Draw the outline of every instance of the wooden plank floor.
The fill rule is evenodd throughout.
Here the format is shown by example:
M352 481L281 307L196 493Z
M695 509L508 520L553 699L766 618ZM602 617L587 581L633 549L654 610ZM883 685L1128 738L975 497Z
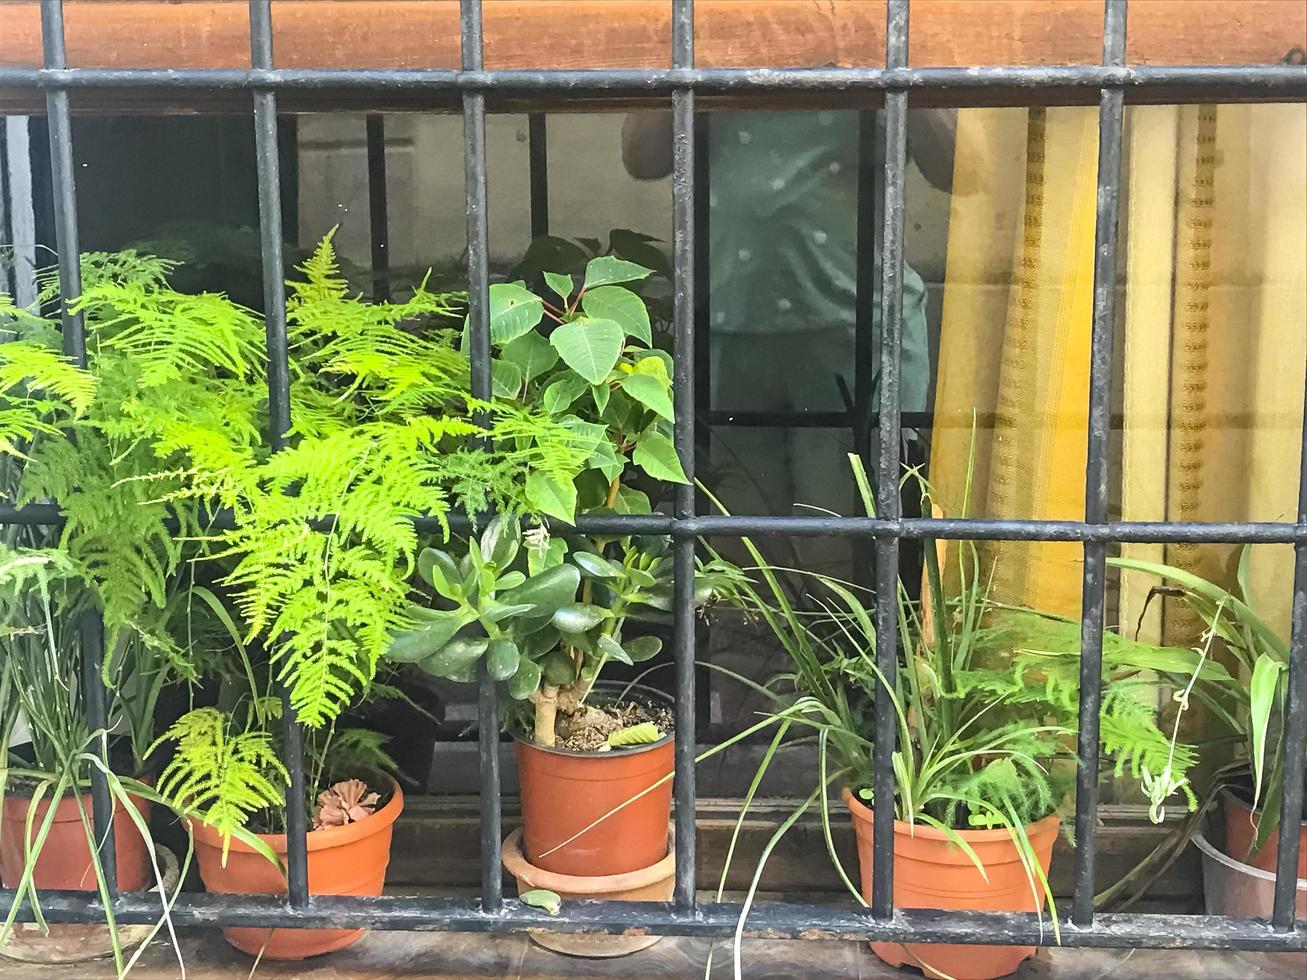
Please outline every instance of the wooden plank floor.
M371 933L351 949L303 963L259 963L253 977L288 980L446 980L495 977L507 980L653 980L703 977L709 942L669 937L640 954L613 960L587 960L561 956L538 948L524 937L457 934ZM1017 980L1278 980L1303 975L1287 966L1268 964L1263 956L1206 952L1084 950L1042 950L1013 976ZM751 980L908 980L921 974L887 967L860 943L755 940L743 944L743 976ZM187 980L243 980L251 975L252 961L228 947L215 933L193 933L182 937ZM0 960L0 980L109 980L115 975L110 962L41 967ZM130 975L135 980L175 980L181 976L173 951L157 942ZM732 977L730 945L719 943L714 947L713 980Z

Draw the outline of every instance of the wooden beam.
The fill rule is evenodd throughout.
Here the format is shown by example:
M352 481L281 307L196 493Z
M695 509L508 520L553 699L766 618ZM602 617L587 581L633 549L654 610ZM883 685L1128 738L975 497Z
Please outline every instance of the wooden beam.
M549 68L650 68L670 65L670 0L484 0L485 64L490 69ZM883 63L884 0L698 0L696 7L696 63L701 67L777 67L874 66ZM273 0L275 55L278 66L298 68L453 68L458 66L458 0ZM911 63L917 66L1096 64L1101 55L1102 0L912 0ZM247 5L243 0L65 0L68 59L72 67L246 67L249 63ZM1128 55L1131 64L1264 64L1279 61L1293 47L1307 47L1307 5L1300 0L1149 0L1131 5ZM41 62L38 0L0 0L0 66L38 66ZM0 105L13 102L13 92L0 94Z

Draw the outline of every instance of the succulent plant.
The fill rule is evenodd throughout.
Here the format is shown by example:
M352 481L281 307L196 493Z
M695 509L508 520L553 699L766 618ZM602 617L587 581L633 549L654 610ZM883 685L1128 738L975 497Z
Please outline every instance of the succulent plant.
M318 795L318 807L313 822L314 829L343 826L361 821L374 813L380 798L378 793L371 791L366 783L361 780L353 779L336 783Z

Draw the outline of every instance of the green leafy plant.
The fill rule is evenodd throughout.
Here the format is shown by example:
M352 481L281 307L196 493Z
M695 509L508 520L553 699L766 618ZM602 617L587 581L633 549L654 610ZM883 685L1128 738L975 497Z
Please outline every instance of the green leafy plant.
M1185 570L1164 564L1124 558L1108 559L1113 566L1155 577L1160 583L1150 590L1147 603L1163 597L1179 598L1205 622L1198 664L1158 664L1158 673L1178 691L1175 729L1178 733L1181 717L1195 700L1206 708L1217 727L1207 735L1212 743L1238 745L1236 757L1210 774L1203 787L1200 802L1189 818L1145 859L1097 898L1104 903L1113 902L1134 891L1126 906L1139 897L1178 858L1223 790L1243 792L1259 814L1251 844L1252 854L1260 849L1278 828L1284 780L1284 738L1288 692L1288 644L1254 609L1248 584L1249 549L1244 548L1238 565L1235 590L1228 589ZM1232 660L1234 671L1211 655L1217 641ZM1148 871L1142 885L1137 882Z
M1010 833L1027 870L1032 891L1053 900L1024 828L1058 811L1073 783L1079 664L1079 624L1031 610L1003 606L989 599L987 575L971 542L960 542L950 564L942 544L926 541L922 598L912 599L902 581L898 586L898 645L896 672L886 677L876 663L876 631L867 593L855 586L817 573L781 571L768 565L752 542L745 538L760 583L739 582L725 597L759 619L777 638L794 667L775 684L753 686L773 700L776 731L753 788L786 738L797 732L818 742L820 783L778 835L815 803L820 807L829 845L829 785L842 783L873 805L874 700L879 693L888 694L895 714L895 819L935 828L981 866L960 831L971 828L1002 828ZM1160 730L1150 696L1154 671L1164 664L1179 670L1199 665L1195 651L1146 646L1107 632L1104 641L1101 729L1103 752L1120 772L1127 770L1142 779L1168 771L1165 797L1181 791L1193 805L1185 777L1195 754ZM850 457L868 515L875 516L870 487L859 458ZM922 492L924 512L931 513L930 489L916 473L908 474ZM852 895L862 900L830 848L830 855Z
M600 672L608 663L638 664L658 654L662 642L654 636L627 634L628 620L664 620L672 604L670 541L660 536L584 536L565 530L555 535L542 523L523 535L515 515L497 519L450 550L429 548L419 556L418 575L432 593L430 606L414 605L407 614L418 625L398 632L388 654L392 660L417 663L434 675L470 682L481 659L512 701L532 703L534 739L542 745L555 745L557 716L581 713ZM527 474L524 491L531 511L567 524L578 514L647 514L653 510L649 492L662 483L686 482L672 439L671 359L653 347L649 315L641 298L626 286L647 277L651 270L609 254L590 259L577 276L545 271L548 299L517 282L490 287L490 321L496 395L542 412L590 447L584 467L566 478L535 469ZM728 570L723 564L698 568L697 599L705 602Z

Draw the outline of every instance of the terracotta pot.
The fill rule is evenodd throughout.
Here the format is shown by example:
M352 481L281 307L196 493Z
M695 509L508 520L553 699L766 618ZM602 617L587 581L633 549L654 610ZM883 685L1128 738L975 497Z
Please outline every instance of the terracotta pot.
M666 856L649 867L614 875L575 876L555 873L536 867L525 858L521 850L522 830L515 830L504 842L502 852L504 866L516 879L519 894L534 889L545 889L555 892L563 899L666 902L672 899L674 890L675 860L671 839L664 824L663 850ZM528 930L532 940L543 947L570 955L592 957L612 957L630 954L651 947L661 936L615 936L554 933L546 930Z
M671 804L674 761L674 742L670 736L650 745L599 753L545 748L518 738L517 753L526 857L537 867L556 874L580 876L617 875L654 866L667 855L667 828ZM667 694L635 685L630 694L652 702L672 703ZM591 826L596 821L630 799L635 801ZM634 799L654 785L654 790Z
M307 836L309 893L317 895L380 896L390 856L393 824L403 810L404 800L400 786L392 781L392 797L383 808L360 822L311 831ZM283 874L261 854L246 844L232 838L226 866L222 864L223 837L209 826L192 824L199 870L207 891L214 893L258 894L283 893L287 887ZM345 948L363 936L363 929L297 929L244 927L223 929L227 941L244 953L269 959L297 960ZM260 835L260 839L284 859L287 853L287 837L283 835Z
M33 878L37 890L96 890L97 886L87 834L76 799L66 795L57 802L53 822L36 862ZM148 845L128 812L114 800L113 827L117 868L116 879L120 891L139 891L145 887L149 873ZM9 793L3 799L3 827L0 831L0 878L6 888L15 887L21 879L24 868L24 831L32 797ZM32 826L32 837L36 837L51 805L46 798L38 804ZM148 822L152 804L138 797L131 797L142 817ZM80 797L88 817L94 807L88 792Z
M1250 852L1261 816L1260 811L1256 811L1236 794L1228 789L1222 793L1226 827L1226 839L1223 852L1237 861L1265 871L1275 872L1278 853L1278 826L1257 853L1250 856ZM1307 879L1307 819L1300 825L1297 877Z
M1006 829L957 831L972 847L987 870L986 882L968 856L937 829L896 820L894 826L894 904L900 908L1033 912L1043 906L1043 889L1033 890L1016 848ZM927 977L949 976L957 980L991 980L1011 974L1036 950L1032 947L969 945L872 943L871 948L882 960L894 966L910 965L921 968ZM853 816L864 897L870 900L873 857L872 811L845 789L843 797ZM1060 823L1055 815L1026 826L1026 833L1046 875Z

